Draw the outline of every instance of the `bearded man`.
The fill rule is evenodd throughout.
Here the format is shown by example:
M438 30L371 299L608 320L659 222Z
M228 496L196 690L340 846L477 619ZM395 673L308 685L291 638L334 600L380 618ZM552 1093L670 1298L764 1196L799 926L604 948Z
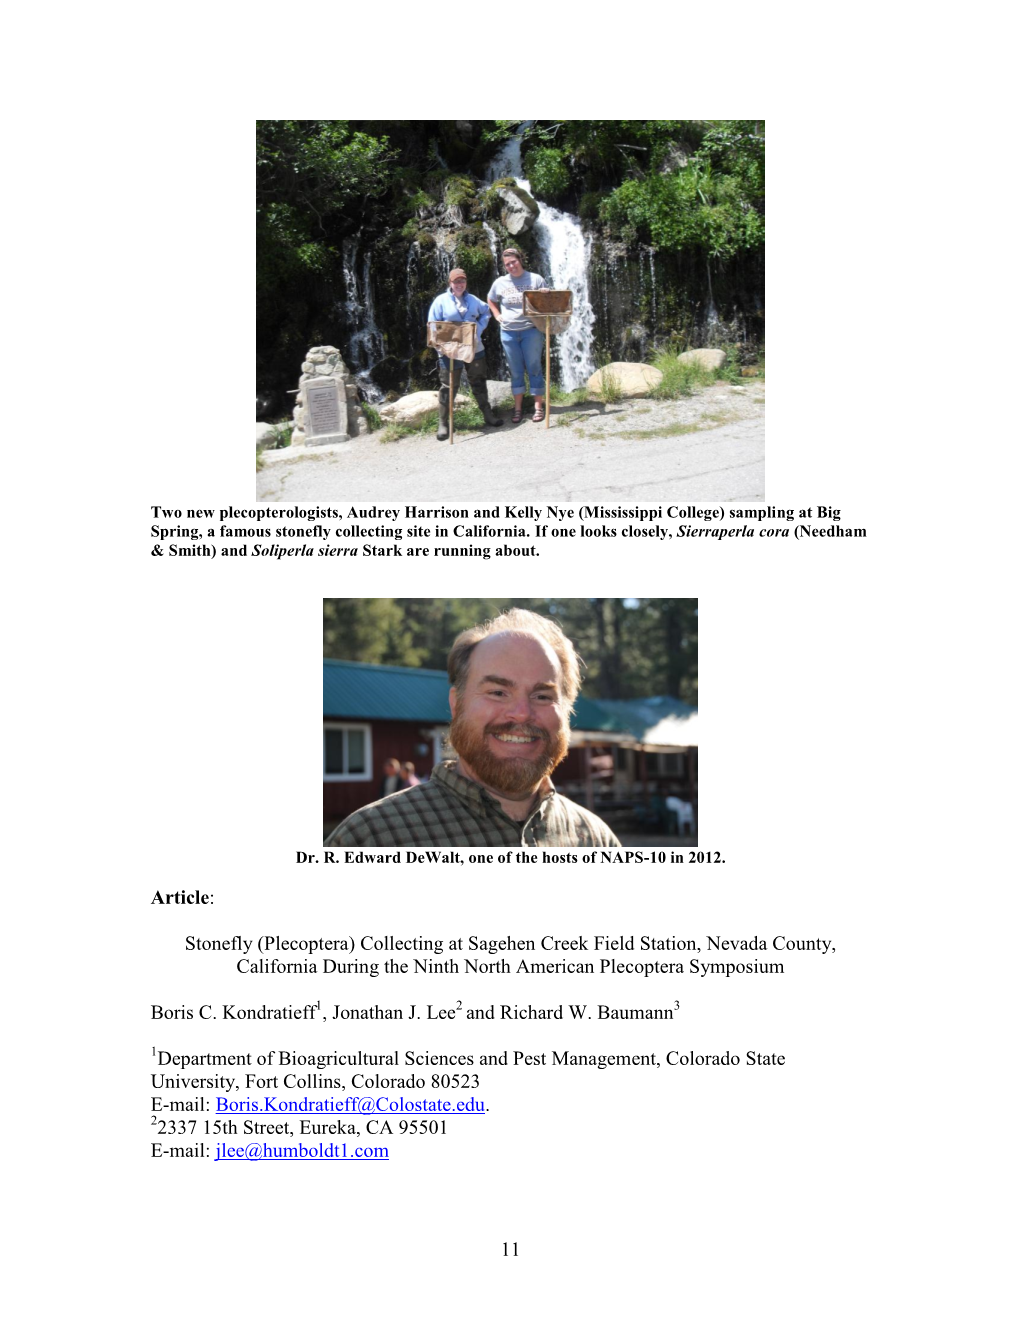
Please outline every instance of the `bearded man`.
M548 777L566 755L569 744L569 719L580 683L579 661L573 646L556 623L526 610L512 609L490 621L460 633L449 654L451 744L458 757L438 764L428 781L358 810L336 827L324 846L367 847L620 847L618 839L597 816L558 794Z

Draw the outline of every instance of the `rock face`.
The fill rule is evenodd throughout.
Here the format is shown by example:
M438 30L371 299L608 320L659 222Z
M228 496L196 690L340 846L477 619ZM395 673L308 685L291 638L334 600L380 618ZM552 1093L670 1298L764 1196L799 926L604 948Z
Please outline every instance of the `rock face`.
M747 344L750 356L764 337L764 308L756 290L764 283L764 256L740 257L724 264L698 256L658 253L642 243L628 245L595 228L588 270L589 297L596 312L595 351L616 360L642 361L656 348L683 350L692 345Z
M321 444L336 443L345 436L349 438L368 433L369 426L359 401L357 387L338 350L334 346L325 345L310 348L304 360L293 414L294 424L291 446L312 446ZM310 383L320 385L330 381L335 383L339 401L336 431L326 435L312 435L307 406L307 388Z
M662 379L662 373L655 368L644 364L629 362L613 362L595 372L586 382L589 398L602 399L609 392L624 398L646 397Z
M427 313L434 297L447 289L451 266L467 269L470 292L483 300L501 269L500 252L508 243L523 249L528 268L550 276L544 247L549 232L537 219L539 206L530 195L508 183L487 184L478 165L464 160L460 202L450 208L446 188L399 227L389 227L378 216L360 237L344 239L334 267L309 298L303 333L320 344L338 343L351 380L369 400L436 387L435 355L426 348ZM764 337L764 254L760 253L722 260L695 253L679 255L654 250L645 243L612 235L590 217L584 221L587 293L595 316L593 360L648 362L658 350L680 351L698 345L744 346L740 364L752 362ZM258 420L277 421L293 408L293 373L298 364L289 332L282 327L260 326ZM488 375L509 379L495 318L483 335ZM310 362L314 349L302 376L331 378L333 361ZM464 150L471 150L463 122L454 136ZM348 425L349 436L363 430L356 420Z
M509 234L516 237L530 230L533 226L539 214L539 208L533 197L517 187L506 186L498 189L500 214L499 221Z
M722 367L726 360L726 352L720 349L700 348L683 352L679 356L680 361L696 361L707 370L715 370Z

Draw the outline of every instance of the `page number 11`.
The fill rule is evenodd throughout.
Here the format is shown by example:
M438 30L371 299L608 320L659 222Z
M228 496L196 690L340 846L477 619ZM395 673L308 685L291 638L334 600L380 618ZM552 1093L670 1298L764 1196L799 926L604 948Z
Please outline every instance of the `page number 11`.
M503 1255L506 1257L511 1256L516 1257L518 1254L518 1244L515 1242L503 1242Z

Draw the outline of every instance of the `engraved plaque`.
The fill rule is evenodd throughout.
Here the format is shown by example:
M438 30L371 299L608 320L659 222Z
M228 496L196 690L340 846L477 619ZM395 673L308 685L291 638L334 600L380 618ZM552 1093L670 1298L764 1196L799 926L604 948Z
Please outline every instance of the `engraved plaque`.
M307 434L311 436L345 433L346 427L341 425L339 396L335 380L321 383L310 383L306 386Z

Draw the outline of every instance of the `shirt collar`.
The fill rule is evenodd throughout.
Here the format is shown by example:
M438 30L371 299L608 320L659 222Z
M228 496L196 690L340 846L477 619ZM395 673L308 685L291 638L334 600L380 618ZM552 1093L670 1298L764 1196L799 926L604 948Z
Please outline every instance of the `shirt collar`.
M556 796L556 790L547 776L540 786L535 804L525 820L515 821L505 813L499 803L478 783L459 773L454 760L446 760L436 766L431 777L457 796L473 811L496 811L503 820L522 826L537 813L544 813L551 799Z

